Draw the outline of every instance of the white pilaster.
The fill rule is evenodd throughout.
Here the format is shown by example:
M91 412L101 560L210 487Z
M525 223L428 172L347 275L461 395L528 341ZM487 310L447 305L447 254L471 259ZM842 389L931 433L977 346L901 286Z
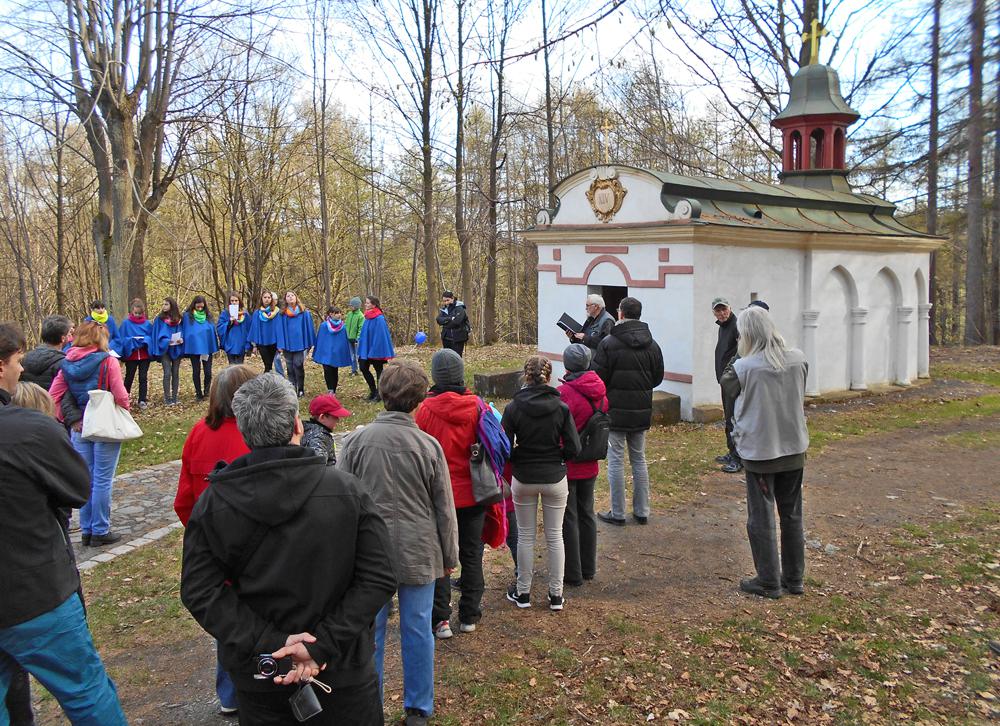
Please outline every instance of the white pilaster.
M929 378L929 338L930 312L933 304L927 303L923 303L918 305L918 378Z
M816 335L820 310L804 310L802 314L803 322L803 352L808 362L809 368L807 377L805 395L810 396L819 395Z
M909 337L909 324L911 323L914 310L912 306L901 306L897 309L897 340L895 384L900 385L909 385L910 381L908 373Z
M868 390L865 378L865 328L868 312L866 308L857 307L851 310L852 325L851 330L851 351L850 390Z

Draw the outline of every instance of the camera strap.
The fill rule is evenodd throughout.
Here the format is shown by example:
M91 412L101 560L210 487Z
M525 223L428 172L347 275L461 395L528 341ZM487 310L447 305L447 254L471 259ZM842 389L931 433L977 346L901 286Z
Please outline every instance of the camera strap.
M227 579L232 583L237 582L238 578L245 568L249 561L261 545L264 538L270 530L269 526L263 523L259 523L249 539L242 549L242 553L240 557L227 574Z

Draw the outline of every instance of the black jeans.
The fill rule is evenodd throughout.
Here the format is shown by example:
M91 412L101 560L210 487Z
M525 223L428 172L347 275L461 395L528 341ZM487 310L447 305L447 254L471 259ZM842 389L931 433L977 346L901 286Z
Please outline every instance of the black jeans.
M458 528L459 559L461 566L461 579L462 587L458 610L460 622L470 624L478 623L482 617L481 602L484 591L483 556L484 548L482 537L486 509L481 505L456 509ZM451 595L450 576L446 575L435 582L434 604L432 614L433 623L451 619Z
M273 366L273 362L276 355L277 349L277 345L257 345L257 348L260 353L264 366L264 372L270 372Z
M235 355L227 353L227 360L230 365L239 365L245 363L246 354L245 352L240 354Z
M371 396L377 395L377 383L381 376L385 364L384 360L360 359L359 362L362 374L369 387ZM373 378L371 371L372 366L375 370L375 377Z
M381 696L377 676L367 682L346 687L334 688L331 694L311 685L323 710L307 722L312 726L383 726L384 722ZM240 726L287 726L298 723L293 715L288 700L299 690L298 685L283 688L279 691L263 692L237 690Z
M324 378L327 390L336 394L339 382L339 368L334 366L324 365L323 368Z
M286 367L288 378L298 394L303 395L304 391L305 373L304 369L305 351L291 351L285 350L283 354L286 363Z
M11 678L5 701L5 703L10 719L11 726L34 726L35 722L31 701L30 684L28 672L18 664Z
M150 362L149 358L144 360L125 360L125 375L124 384L127 392L131 394L132 385L137 371L139 379L139 402L144 404L147 400L148 392L148 373Z
M758 580L765 588L776 589L783 583L790 585L802 585L804 573L804 540L802 518L802 488L803 468L771 474L746 473L748 515L747 532ZM779 564L778 540L775 516L777 506L781 543Z
M163 373L163 381L164 403L177 403L179 387L179 373L182 357L174 359L170 357L169 353L164 353L161 358L161 362Z
M443 348L447 348L455 351L460 357L463 356L466 341L457 342L451 341L444 341L443 339L442 344Z
M740 461L732 436L735 405L736 401L726 395L725 389L722 389L722 399L724 415L725 434L728 451L732 459L736 461Z
M192 375L195 392L197 397L201 398L209 393L212 377L212 357L210 354L203 362L200 355L188 355L192 366ZM202 387L202 370L204 370L204 387Z
M581 584L583 579L592 580L596 573L597 539L597 529L594 508L594 492L596 477L585 479L568 479L568 497L563 523L563 533L565 552L564 582L568 584Z

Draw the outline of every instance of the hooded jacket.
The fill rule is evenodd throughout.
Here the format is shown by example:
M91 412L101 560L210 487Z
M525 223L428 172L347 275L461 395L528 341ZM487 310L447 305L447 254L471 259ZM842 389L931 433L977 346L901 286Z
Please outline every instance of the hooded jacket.
M594 413L595 407L599 410L607 412L606 385L594 371L586 371L581 373L572 373L566 376L561 385L557 389L563 402L568 406L578 432L582 430ZM574 480L595 477L599 474L599 461L578 462L574 461L567 461L567 477Z
M611 430L629 433L648 430L651 424L652 408L652 390L663 382L664 367L662 353L658 345L653 339L647 324L638 320L628 319L618 323L600 344L594 358L593 369L606 384L611 422Z
M316 662L327 666L318 679L336 688L367 682L374 676L374 618L396 589L388 532L372 500L355 477L326 466L326 461L298 445L256 449L210 475L210 486L196 504L185 531L180 598L199 624L219 641L219 659L239 690L293 692L268 680L254 680L255 656L282 648L289 634L309 632L318 640L305 646ZM261 524L268 529L240 573L232 573Z
M442 445L448 465L455 505L459 509L477 505L472 490L470 466L471 445L476 442L480 411L478 397L467 390L464 394L448 391L427 397L415 412L415 421L420 429L434 437Z
M456 301L440 309L436 319L437 324L442 327L441 336L443 342L464 342L469 339L470 329L465 304L461 301Z
M65 415L62 399L68 394L75 405L68 408L82 417L89 399L89 391L99 387L112 393L117 404L126 410L130 408L129 394L124 386L120 366L110 359L109 354L98 350L96 347L80 347L74 346L68 352L59 372L50 389L50 394L56 406L57 414L66 425L71 425L76 422Z
M511 460L514 477L520 482L535 484L557 483L567 476L565 461L576 455L580 449L578 433L568 407L561 399L558 391L546 383L522 387L503 411L501 423L511 442L512 449Z
M34 383L47 390L51 387L52 382L58 373L65 354L62 350L42 344L26 354L22 360L23 371L20 380Z

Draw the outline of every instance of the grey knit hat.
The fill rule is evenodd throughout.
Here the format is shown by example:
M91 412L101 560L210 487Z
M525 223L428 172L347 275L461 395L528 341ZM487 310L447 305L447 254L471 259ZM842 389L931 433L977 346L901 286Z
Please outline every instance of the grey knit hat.
M434 353L431 362L431 376L435 385L442 387L451 387L464 386L465 382L464 375L464 361L453 349L441 349Z
M356 296L349 299L349 306L356 309L361 307L361 298Z
M570 344L564 351L563 356L563 363L567 372L579 372L588 370L590 366L592 354L590 349L585 345L578 343Z

